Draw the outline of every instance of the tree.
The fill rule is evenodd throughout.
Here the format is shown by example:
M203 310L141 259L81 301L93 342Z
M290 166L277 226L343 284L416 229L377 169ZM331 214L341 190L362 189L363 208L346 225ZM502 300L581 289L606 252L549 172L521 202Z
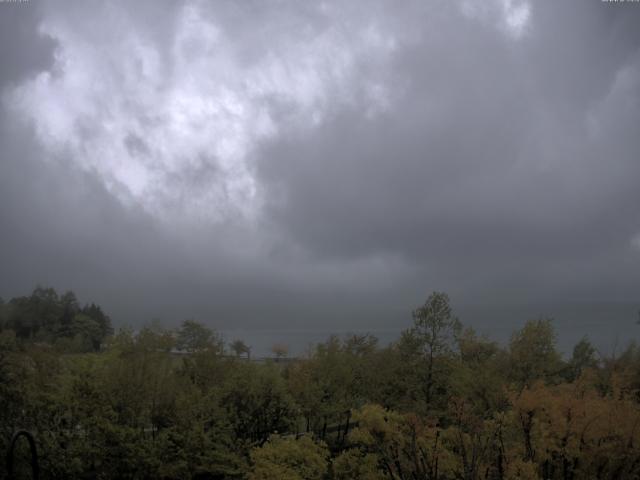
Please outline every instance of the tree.
M430 406L432 402L436 377L440 373L438 364L439 358L451 352L457 335L461 329L458 319L454 317L447 293L433 292L428 298L424 305L420 307L413 312L414 325L408 335L420 348L426 364L424 391L426 405Z
M443 442L442 429L413 414L404 415L390 410L386 410L378 405L365 405L353 414L358 426L349 435L349 457L338 462L338 478L347 478L344 469L366 472L365 478L377 479L382 478L405 480L414 479L461 478L457 476L450 475L454 461L453 455ZM373 475L370 466L373 461L377 463L378 476Z
M241 340L237 339L230 344L231 349L235 354L238 358L245 353L250 360L251 348L247 345Z
M560 373L562 365L561 358L555 347L555 333L551 319L539 319L527 321L523 328L512 335L510 343L510 362L512 379L521 386L530 387L535 380L540 379L547 381L551 380Z
M18 338L34 342L56 344L66 350L81 351L97 350L106 337L112 334L111 322L109 318L100 307L93 303L81 308L75 294L71 291L59 296L54 289L37 286L29 296L17 297L11 299L8 304L1 309L0 327L14 330Z
M220 406L217 398L194 387L182 384L176 397L176 409L170 425L160 431L157 440L157 454L162 463L156 478L222 478L226 479L245 478L246 461L238 452L233 440L231 427L224 410Z
M215 332L195 320L184 320L177 333L177 339L176 344L177 348L190 352L195 352L207 350L211 350L220 353L222 350L221 342Z
M102 340L103 339L113 334L113 328L111 324L111 319L104 312L101 307L93 303L89 304L91 305L86 305L82 310L82 314L86 315L96 321L100 328Z
M65 327L65 336L57 339L56 345L64 350L77 353L82 352L95 351L99 350L101 342L103 338L103 331L100 325L92 318L82 313L77 313L73 318L69 324Z
M506 353L494 342L478 336L472 328L466 328L458 338L459 360L453 367L450 377L450 394L467 399L467 408L482 416L489 415L493 412L502 410L506 405L505 388L507 381L504 371L504 365L506 361Z
M304 436L297 439L291 438L284 438L276 435L271 437L263 446L254 449L251 453L251 458L253 466L248 478L252 480L270 480L274 479L285 480L322 480L327 472L329 451L323 442L315 442L310 436Z
M226 409L227 416L235 434L238 444L251 445L262 445L273 433L285 433L290 431L295 421L297 414L296 406L279 369L272 365L258 365L247 362L227 362L234 367L231 376L224 380L221 390L221 406Z
M306 431L314 430L323 441L328 441L326 436L329 425L337 423L340 427L338 431L338 441L343 435L341 425L345 425L344 430L347 430L350 414L350 409L361 405L357 398L363 391L363 384L366 380L364 369L359 368L362 358L357 355L348 338L343 346L338 336L331 336L326 342L318 344L312 357L304 362L295 362L287 371L290 389L297 401L305 420Z
M378 458L375 454L363 452L358 449L353 448L344 451L337 456L333 462L333 478L336 480L351 480L355 479L362 480L383 480L389 477L382 471L378 467Z
M7 444L5 443L13 434L18 422L20 418L20 414L23 410L23 400L24 389L22 380L23 378L23 371L20 365L25 362L20 357L18 353L19 349L17 344L15 331L6 329L0 332L0 445L6 451Z
M64 329L72 323L73 319L80 311L80 306L75 293L71 291L66 292L60 296L60 305L62 309L62 313L60 319L61 328Z
M580 340L574 347L572 357L568 363L567 368L567 380L573 381L580 377L583 371L590 368L592 369L598 367L598 360L596 356L596 350L586 337Z

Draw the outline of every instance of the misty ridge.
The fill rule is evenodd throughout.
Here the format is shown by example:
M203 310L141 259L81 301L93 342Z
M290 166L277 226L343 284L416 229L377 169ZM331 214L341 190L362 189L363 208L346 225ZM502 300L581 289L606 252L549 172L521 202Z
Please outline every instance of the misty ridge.
M405 480L640 479L640 135L640 1L451 0L252 1L0 0L0 478L91 479Z

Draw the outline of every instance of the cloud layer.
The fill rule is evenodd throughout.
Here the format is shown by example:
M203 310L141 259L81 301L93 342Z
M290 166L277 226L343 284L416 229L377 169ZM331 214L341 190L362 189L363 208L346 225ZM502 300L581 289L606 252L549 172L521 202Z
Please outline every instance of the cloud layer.
M6 227L0 254L6 272L0 290L6 297L39 281L74 289L104 302L124 321L199 316L222 328L282 327L403 328L409 320L408 312L433 289L448 289L468 322L488 331L514 326L526 315L547 314L566 318L575 336L589 330L579 324L610 325L620 335L632 328L640 284L639 143L640 107L640 10L634 3L493 1L483 2L423 2L301 3L293 2L147 2L38 3L1 5L2 35L21 41L20 53L2 41L2 153L0 159L0 219Z

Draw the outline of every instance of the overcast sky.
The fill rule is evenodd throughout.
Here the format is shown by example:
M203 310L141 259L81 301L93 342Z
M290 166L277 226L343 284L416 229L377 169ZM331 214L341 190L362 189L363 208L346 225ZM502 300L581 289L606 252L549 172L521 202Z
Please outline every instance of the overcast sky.
M26 294L38 283L76 291L81 300L101 303L117 324L140 324L154 317L171 324L192 316L220 329L398 330L411 324L410 312L434 290L447 291L462 321L498 338L538 314L557 318L563 340L606 333L608 342L640 335L635 324L640 302L640 2L488 0L354 1L96 1L40 2L0 3L0 297Z

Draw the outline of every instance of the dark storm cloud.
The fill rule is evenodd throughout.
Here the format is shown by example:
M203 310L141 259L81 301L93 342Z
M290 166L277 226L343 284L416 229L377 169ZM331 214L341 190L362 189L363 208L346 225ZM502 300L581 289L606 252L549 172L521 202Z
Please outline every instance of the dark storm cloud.
M560 6L543 2L532 7L530 35L515 42L505 41L498 31L468 22L467 29L454 28L461 21L454 17L438 33L408 48L394 65L396 75L411 84L404 97L392 110L371 121L359 121L359 112L346 112L324 125L314 137L275 142L265 150L271 161L261 163L263 175L281 199L269 205L274 220L320 256L374 255L378 252L396 252L428 269L446 270L453 287L476 276L486 281L508 269L526 285L539 291L560 282L583 283L584 278L563 279L562 265L576 273L606 257L609 262L624 258L628 267L617 273L636 281L638 256L630 246L638 228L638 189L634 187L639 168L636 158L640 145L634 133L640 120L637 108L640 37L628 13L598 3ZM636 102L636 108L618 109L617 102ZM624 289L627 296L635 299L635 287ZM602 288L598 273L588 280ZM577 16L580 26L572 28Z
M625 332L637 305L640 280L639 141L640 107L640 10L635 3L577 2L432 2L344 4L151 2L111 2L0 4L3 115L0 159L1 295L22 294L37 282L77 290L82 298L103 302L119 321L140 322L155 316L171 321L195 315L220 328L332 328L404 328L410 320L408 313L432 288L449 290L465 321L491 332L507 331L530 315L557 314L567 337L597 330L609 322L612 331Z

